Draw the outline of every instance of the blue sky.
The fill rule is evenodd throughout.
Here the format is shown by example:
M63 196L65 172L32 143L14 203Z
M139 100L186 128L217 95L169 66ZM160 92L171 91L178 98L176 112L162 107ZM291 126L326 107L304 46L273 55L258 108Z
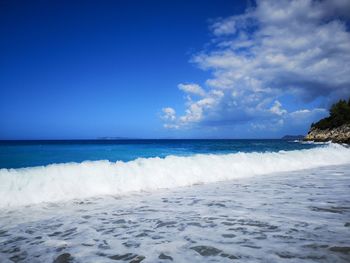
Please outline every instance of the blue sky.
M332 1L273 1L192 1L73 1L2 1L0 5L0 139L83 139L110 136L145 138L275 138L285 134L297 134L306 132L311 122L325 116L327 107L335 100L350 94L350 41L348 24L349 2L340 0Z

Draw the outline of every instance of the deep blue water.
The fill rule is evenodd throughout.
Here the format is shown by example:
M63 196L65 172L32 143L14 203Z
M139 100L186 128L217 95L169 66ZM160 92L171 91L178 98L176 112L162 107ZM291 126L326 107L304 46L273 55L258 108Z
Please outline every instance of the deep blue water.
M65 141L0 141L0 168L13 168L28 167L44 165L55 163L80 162L87 160L92 160L129 161L141 157L164 157L168 155L175 155L186 156L200 153L205 154L210 153L217 154L241 152L258 152L307 149L317 146L310 144L302 144L297 142L282 140L67 140Z

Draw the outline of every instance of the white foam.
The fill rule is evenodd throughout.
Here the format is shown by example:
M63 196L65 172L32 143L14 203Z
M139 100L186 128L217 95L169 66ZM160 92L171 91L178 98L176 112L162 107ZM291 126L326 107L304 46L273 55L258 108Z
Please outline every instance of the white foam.
M312 144L319 145L332 144L332 142L330 141L321 142L313 141L298 141L299 143L304 144Z
M32 204L43 202L54 202L103 195L121 195L136 191L149 191L164 188L169 188L228 180L245 177L257 176L272 173L298 170L319 167L329 165L350 164L350 149L340 145L330 144L316 148L304 150L258 153L240 153L220 155L203 154L186 157L174 156L169 156L165 158L140 158L130 162L88 161L80 163L53 164L46 166L16 169L0 169L0 207L8 207Z

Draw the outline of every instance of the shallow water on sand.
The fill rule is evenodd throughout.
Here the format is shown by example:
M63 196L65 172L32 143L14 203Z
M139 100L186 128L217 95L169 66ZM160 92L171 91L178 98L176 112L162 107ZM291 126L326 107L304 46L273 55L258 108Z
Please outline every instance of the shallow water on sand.
M274 174L252 178L158 191L151 193L145 192L122 197L104 197L0 210L0 262L170 262L350 262L350 165L341 165L294 172Z

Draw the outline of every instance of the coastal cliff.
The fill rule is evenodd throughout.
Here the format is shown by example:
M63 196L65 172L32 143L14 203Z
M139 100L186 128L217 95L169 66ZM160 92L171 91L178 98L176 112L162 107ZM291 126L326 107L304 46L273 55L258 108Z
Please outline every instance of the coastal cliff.
M318 128L312 127L304 139L306 141L310 141L323 142L330 141L338 143L346 143L350 144L350 124L345 124L339 127L326 129L323 130Z
M316 123L312 123L310 130L303 140L308 141L312 141L321 142L330 141L338 143L345 143L350 144L350 98L349 101L341 100L331 106L330 111L329 117L322 119Z

